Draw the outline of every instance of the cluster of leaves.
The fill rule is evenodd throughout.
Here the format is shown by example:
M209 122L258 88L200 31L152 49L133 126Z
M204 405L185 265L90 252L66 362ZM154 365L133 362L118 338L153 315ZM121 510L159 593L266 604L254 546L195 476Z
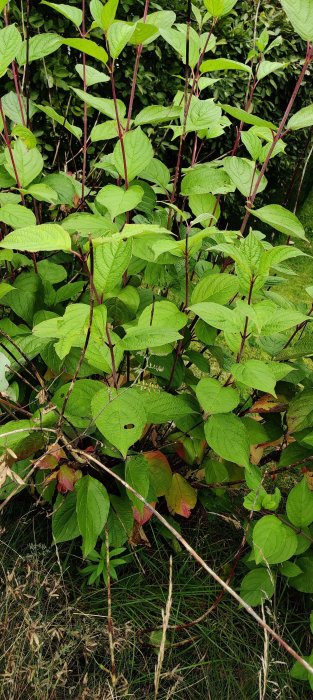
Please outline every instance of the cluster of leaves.
M236 0L205 0L203 9L193 8L199 30L177 21L173 10L148 11L147 1L143 18L127 21L117 19L118 0L91 0L86 14L75 5L44 1L44 5L65 17L80 35L72 38L48 31L23 38L20 28L10 20L6 2L0 2L6 24L0 32L0 75L12 74L15 89L0 97L2 146L0 154L1 296L3 316L0 322L1 348L1 499L8 499L33 482L41 498L53 507L52 530L55 543L81 538L91 582L115 574L127 541L139 542L146 522L157 510L188 518L199 499L205 504L201 481L218 495L238 479L247 486L243 506L250 515L247 536L251 550L246 562L250 570L242 583L242 597L253 606L274 595L276 574L298 591L313 593L313 556L312 549L313 497L312 470L313 392L311 310L305 302L290 303L284 295L284 285L292 273L287 261L304 254L299 246L306 234L295 213L277 203L257 207L254 200L268 187L265 173L272 158L283 157L289 134L313 126L313 105L291 111L313 56L313 13L311 0L280 0L288 19L303 42L303 68L284 116L268 120L253 112L253 97L258 83L285 69L284 63L271 60L271 37L263 30L245 61L215 56L215 27L235 8ZM69 87L83 105L83 126L75 124L53 106L36 103L20 90L34 64L61 50L77 54L76 70L83 88ZM160 40L178 55L185 83L168 104L152 103L135 113L134 100L141 54ZM78 175L56 169L56 155L47 165L32 125L39 111L46 116L46 129L60 127L80 144ZM245 77L248 98L241 108L205 95L231 71ZM135 51L133 80L128 105L118 96L115 78L127 46ZM226 134L234 121L237 135L231 154L202 162L202 145ZM221 214L228 195L235 195L247 210L240 230L223 229ZM172 171L156 155L157 136L166 130L178 144L177 164ZM300 477L284 504L280 490L267 479L278 460L278 471L298 470ZM186 144L192 154L191 164L184 161ZM89 131L89 113L99 115ZM95 157L87 170L89 145ZM94 86L101 86L101 98L94 93ZM271 244L265 236L274 231ZM256 228L260 220L266 233Z

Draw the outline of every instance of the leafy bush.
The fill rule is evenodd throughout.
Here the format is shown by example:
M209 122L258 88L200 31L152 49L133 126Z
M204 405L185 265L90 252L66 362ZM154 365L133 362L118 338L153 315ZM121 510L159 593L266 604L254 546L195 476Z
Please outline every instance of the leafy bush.
M312 522L313 518L312 454L313 400L311 357L313 353L311 286L296 304L287 300L283 286L293 272L286 261L304 255L305 230L294 212L281 205L260 201L269 164L283 158L289 135L313 126L313 106L294 107L313 57L313 14L310 0L281 0L281 5L299 38L298 77L283 115L262 113L257 88L283 73L286 63L272 59L280 41L263 28L247 57L230 58L216 53L218 27L232 16L235 0L205 0L203 8L193 7L195 24L178 22L172 9L151 11L147 0L143 16L133 21L117 20L118 0L91 0L88 8L43 1L52 13L46 31L31 35L14 24L3 1L4 23L0 47L1 75L13 79L13 85L0 99L2 143L0 171L2 295L1 346L1 496L5 503L28 485L52 508L52 537L57 544L80 537L90 583L116 576L116 568L125 563L125 545L154 514L173 534L172 515L188 518L199 499L205 507L210 501L201 481L217 496L236 483L245 484L245 535L238 557L242 556L247 540L251 546L241 592L244 605L258 606L274 594L276 576L282 576L295 590L313 594ZM152 69L159 45L181 64L180 87L165 105L153 98L137 111L135 101L141 55L147 53ZM75 57L76 80L66 88L82 103L83 121L73 118L49 89L49 99L32 99L29 74L41 83L48 55L60 71L63 56ZM130 97L121 99L118 76L131 49L135 55ZM222 83L231 72L244 88L245 98L241 107L228 98ZM232 231L224 224L228 200L245 211L241 226ZM159 145L170 133L177 145L176 158L159 159ZM276 473L297 473L286 499L275 483ZM232 151L202 159L216 139L225 144L234 135ZM55 33L59 12L69 22L67 35ZM45 129L36 133L37 120Z

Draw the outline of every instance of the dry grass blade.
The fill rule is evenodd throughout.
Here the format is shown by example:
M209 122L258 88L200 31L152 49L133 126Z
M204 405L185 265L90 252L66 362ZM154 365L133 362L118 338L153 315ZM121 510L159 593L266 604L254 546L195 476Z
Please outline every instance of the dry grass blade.
M160 681L164 658L166 645L166 636L169 624L171 610L172 604L172 557L170 557L169 568L169 584L167 601L166 606L164 612L162 609L162 633L158 655L157 663L155 668L154 683L155 692L154 693L154 700L157 700L158 693L159 689Z

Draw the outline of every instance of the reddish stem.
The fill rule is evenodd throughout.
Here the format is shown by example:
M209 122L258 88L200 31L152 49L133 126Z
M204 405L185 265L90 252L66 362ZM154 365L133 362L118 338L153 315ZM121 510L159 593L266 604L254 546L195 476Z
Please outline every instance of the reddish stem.
M247 201L247 209L241 228L241 233L243 234L249 219L254 201L258 193L259 187L270 160L272 154L276 145L282 136L283 132L285 126L304 78L309 65L313 57L313 48L308 43L306 58L302 69L286 109L276 134L274 138L265 161L259 173L255 186L251 195Z
M137 47L135 64L133 74L131 90L128 111L127 118L127 122L125 131L127 132L129 130L130 124L133 108L134 99L136 88L138 73L140 60L143 48L143 44L137 45ZM143 19L144 24L147 17L149 6L150 0L146 0L145 5Z

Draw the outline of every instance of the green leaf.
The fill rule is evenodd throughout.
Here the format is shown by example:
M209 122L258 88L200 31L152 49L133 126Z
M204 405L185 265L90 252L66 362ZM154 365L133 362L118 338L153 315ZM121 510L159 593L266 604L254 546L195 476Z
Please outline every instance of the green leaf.
M97 202L107 208L113 221L119 214L133 210L142 199L144 194L143 190L140 186L134 185L126 190L115 185L107 185L98 192L96 199Z
M86 65L85 69L86 73L86 86L89 87L95 84L96 85L101 84L99 83L109 82L110 80L109 76L91 66ZM84 79L84 64L76 64L75 69L82 80Z
M269 565L283 562L289 559L294 555L297 548L297 537L295 531L286 525L274 515L265 515L256 524L253 530L253 543L256 563L264 562Z
M211 416L204 425L205 436L208 444L214 452L225 459L241 466L249 467L249 460L250 448L248 434L244 424L238 417L232 414L217 414Z
M120 346L124 351L129 350L133 351L170 344L182 338L182 336L177 332L165 326L163 327L153 327L149 328L132 327L128 329L125 335L120 342Z
M96 392L102 388L101 382L89 379L78 379L75 383L66 405L65 415L71 423L73 425L78 428L85 428L89 426L91 422L91 401ZM66 397L71 384L67 383L60 387L53 396L53 403L58 409L62 408L65 397Z
M287 347L279 352L277 356L276 356L278 360L283 360L296 359L304 357L311 357L313 354L313 338L311 334L306 336L294 344Z
M153 157L153 150L149 139L139 126L135 130L127 132L123 139L126 160L128 181L132 181L143 170L148 167ZM125 177L122 149L119 141L114 148L113 157L113 161L117 171L121 177Z
M58 543L70 541L74 539L80 535L76 511L76 492L70 492L64 497L58 495L56 500L52 517L52 529L53 539L55 543Z
M294 29L299 36L306 41L313 42L313 9L311 0L280 0L283 8Z
M39 184L34 184L27 188L27 190L24 190L24 194L28 194L32 196L35 200L47 202L53 204L57 203L58 199L58 194L53 188L48 185L44 183L37 183Z
M159 185L167 190L170 179L170 172L166 165L161 161L155 158L153 158L145 169L140 172L140 178Z
M299 576L292 578L289 582L292 587L301 592L313 594L313 559L312 555L308 554L297 559L297 565L301 568L302 572Z
M12 91L2 96L2 103L3 111L6 117L11 120L15 124L22 125L22 119L19 101L17 95ZM36 112L36 108L33 102L30 99L29 104L29 115L31 119ZM27 105L25 97L21 96L20 101L22 106L25 118Z
M135 25L133 34L130 38L130 44L137 45L145 44L150 42L152 38L158 34L158 28L151 23L146 23L141 21L137 21Z
M190 517L191 511L195 506L197 501L197 491L187 482L185 478L178 473L174 473L172 478L171 485L165 497L166 499L167 505L171 513L180 515L186 518Z
M101 25L105 32L109 28L114 21L119 2L119 0L108 0L104 6L101 16Z
M182 106L175 106L171 105L167 106L157 105L150 105L144 108L139 112L134 121L136 126L140 126L146 124L161 124L179 118L182 112Z
M66 38L62 40L62 45L68 46L77 50L82 53L91 56L105 64L107 63L108 59L108 55L104 48L100 46L95 42L91 40L84 38L80 38L74 39L70 38Z
M52 33L46 33L42 34L38 34L30 38L29 42L28 57L28 62L41 59L55 52L62 44L62 39L59 35ZM16 57L18 64L21 66L25 64L27 60L27 42L23 41Z
M265 361L251 359L241 364L235 364L231 366L230 370L235 380L248 386L270 394L275 396L276 375L269 365ZM289 367L286 371L286 375L289 371Z
M254 125L255 126L264 127L272 130L277 131L278 127L276 125L253 114L249 113L242 109L231 106L227 104L221 104L222 109L228 114L241 122Z
M209 59L203 62L200 69L201 73L209 72L213 71L234 70L243 71L251 74L251 68L246 64L229 59L225 58L218 58L216 59Z
M265 206L257 210L252 210L252 214L258 219L284 234L293 238L305 239L305 230L296 215L281 205L274 204Z
M207 164L195 167L186 174L182 182L181 192L183 196L194 195L200 195L209 193L216 194L226 194L235 190L235 187L224 169L211 167Z
M313 125L313 104L303 108L294 114L290 119L287 124L287 128L291 130L296 130L309 127Z
M143 455L136 455L127 459L125 465L125 481L133 488L145 499L148 497L150 481L149 476L149 467L147 461ZM142 514L144 509L144 505L134 494L127 490L127 494L134 507Z
M21 139L18 139L14 146L14 160L19 179L19 183L21 187L27 187L41 172L43 168L43 159L41 153L37 148L27 149L24 143ZM14 180L16 182L15 172L12 163L9 151L6 148L5 155L5 167L7 171Z
M204 4L209 13L213 16L216 17L224 16L230 12L236 4L237 0L204 0Z
M236 312L219 304L211 302L203 302L201 303L195 304L189 307L192 312L200 317L204 321L215 328L232 332L239 332L241 329L240 319L236 316Z
M10 233L0 243L1 248L13 250L20 250L32 252L60 250L71 250L71 242L69 234L58 224L43 224L36 226L29 226Z
M60 4L46 1L48 0L41 0L41 4L47 5L58 12L66 18L70 20L78 28L82 23L82 11L78 8L73 7L70 5L60 3Z
M313 426L313 391L310 389L305 389L290 402L287 414L287 423L289 432L293 433Z
M158 328L162 327L171 330L179 330L187 324L187 316L179 310L175 304L167 300L155 302L145 307L138 320L138 325L147 328Z
M147 422L159 424L166 423L170 421L177 420L183 416L188 416L193 413L199 411L199 407L191 404L186 396L175 396L164 391L148 388L143 386L131 389L137 394L137 400L144 408L147 418Z
M231 387L223 387L219 381L215 379L206 377L200 380L196 387L196 395L200 404L206 413L211 414L228 413L238 406L240 399L239 393Z
M0 300L10 292L14 290L14 287L4 282L1 282L0 285ZM1 352L0 354L1 356Z
M8 67L14 60L18 52L22 42L21 36L15 24L9 24L9 25L0 30L0 78L5 74Z
M97 392L92 401L92 415L97 427L104 437L119 450L125 458L127 454L128 448L136 442L141 436L147 419L146 414L141 402L138 399L137 393L132 388L122 389L118 391L113 389L104 387L101 391Z
M255 163L252 161L245 158L241 158L236 156L226 157L223 161L224 168L227 173L238 190L247 198L253 190L259 177L259 171L255 167ZM262 192L266 187L267 183L267 179L263 176L258 188L258 193Z
M271 572L264 568L255 569L246 574L241 582L240 595L245 601L247 603L253 607L255 606L262 605L266 600L271 598L274 593L275 587L275 580Z
M241 132L241 139L243 143L248 151L251 157L256 162L260 157L262 153L262 143L258 136L253 133L251 129L249 131L245 131Z
M126 22L120 21L112 23L108 30L107 35L109 46L110 55L114 60L118 57L125 47L133 34L135 30L135 24L129 24Z
M192 292L191 299L192 304L197 304L206 301L221 304L226 304L239 292L239 283L238 278L233 275L227 274L210 273L202 278L197 284Z
M286 506L286 512L289 519L292 524L300 528L310 525L313 521L313 492L309 490L306 479L305 477L295 486L291 490L288 495Z
M113 99L104 98L100 98L92 95L88 93L83 90L76 88L71 88L79 98L87 104L92 107L96 110L106 115L111 119L115 120L116 118L115 108ZM116 104L120 118L124 118L126 111L126 106L121 100L117 99Z
M98 537L102 531L108 516L110 505L109 497L106 489L102 483L88 474L77 481L75 485L75 489L77 498L76 510L79 529L83 539L83 556L87 557L90 552L94 549Z
M31 210L23 206L15 204L6 204L0 208L0 221L15 229L28 226L36 225L36 220L35 216Z
M258 82L272 73L281 70L289 64L280 62L263 60L259 65L257 72L257 78Z
M6 296L6 305L10 307L18 317L22 318L31 328L34 313L38 310L40 301L42 305L43 290L40 276L35 274L34 272L23 272L14 280L14 290Z
M51 119L59 124L64 128L74 135L77 139L81 139L82 135L82 128L75 126L69 122L66 118L56 112L51 106L47 105L39 105L37 102L36 106L40 111L45 113Z
M115 288L120 283L123 274L127 268L130 262L132 254L132 245L131 241L119 241L96 247L94 251L94 283L98 293L103 293L104 295Z
M119 137L118 129L118 125L116 120L109 120L103 123L96 124L91 131L90 136L91 141L93 142L110 140ZM122 128L125 128L126 124L126 120L120 120Z

